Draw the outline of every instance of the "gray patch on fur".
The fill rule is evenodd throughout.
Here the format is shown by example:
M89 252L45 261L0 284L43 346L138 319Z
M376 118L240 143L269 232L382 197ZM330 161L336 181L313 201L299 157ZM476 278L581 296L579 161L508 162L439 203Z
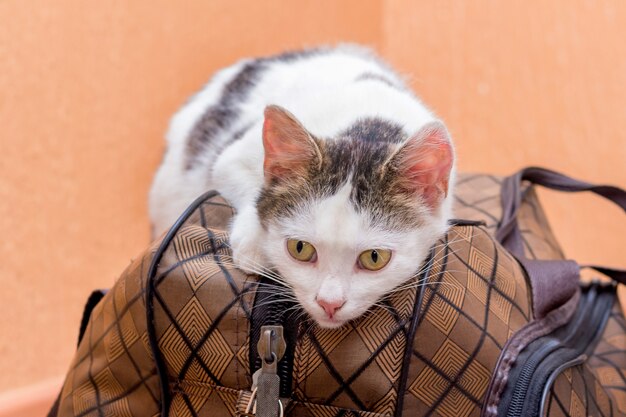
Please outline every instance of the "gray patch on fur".
M318 48L312 48L308 49L296 50L287 51L277 55L271 56L265 58L261 58L262 60L270 62L283 62L288 63L318 55L332 51L330 48L324 48L320 47Z
M289 63L332 51L328 48L314 48L312 49L289 51L276 55L252 60L245 64L233 79L225 84L219 99L215 104L209 107L194 126L188 138L186 149L186 169L191 169L199 159L198 157L209 142L218 134L234 125L239 115L238 105L245 100L254 87L270 64L276 62ZM241 129L233 133L232 137L220 146L225 146L240 138L243 134Z
M242 128L238 130L233 134L230 143L235 142L242 138L252 127L255 123L249 123Z
M380 82L390 87L397 89L403 89L391 80L383 75L370 72L365 72L357 77L354 81L375 81Z
M209 141L221 131L230 127L238 115L237 104L245 99L249 92L255 84L265 66L259 59L245 64L241 71L230 81L224 86L221 96L216 104L208 108L195 125L189 136L186 149L186 169L191 169L198 160L198 156Z
M395 134L385 138L390 140L373 140L369 134L361 140L346 136L333 140L327 141L316 139L322 156L321 163L313 159L301 172L295 172L290 178L276 179L264 186L257 201L257 208L262 225L266 227L270 220L294 215L311 201L329 197L337 193L340 188L350 180L352 188L350 199L356 211L368 213L375 224L392 229L405 229L409 227L420 227L422 221L419 198L409 194L400 186L399 175L393 164L384 165L396 151L400 134Z
M343 137L357 141L363 141L373 143L377 142L398 143L402 143L407 139L407 135L403 131L402 126L391 121L375 117L365 118L360 119L338 136Z

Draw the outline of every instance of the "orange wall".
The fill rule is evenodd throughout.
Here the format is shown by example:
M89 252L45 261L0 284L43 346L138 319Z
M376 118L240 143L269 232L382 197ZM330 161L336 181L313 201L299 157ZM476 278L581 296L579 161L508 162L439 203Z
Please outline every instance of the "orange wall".
M401 70L411 75L414 88L446 122L456 142L461 169L506 174L530 164L549 167L589 181L626 186L626 2L560 0L531 5L524 1L455 1L419 2L408 0L389 0L385 2L384 27L384 55ZM573 196L541 192L554 229L568 256L585 263L625 266L626 220L618 208L588 195Z
M172 113L219 68L247 55L272 53L288 48L346 40L380 46L380 2L373 2L363 7L358 0L344 2L338 10L333 0L292 2L268 1L140 1L88 2L83 0L43 1L4 0L0 2L0 231L0 306L0 392L64 373L73 354L83 303L92 288L109 287L131 258L149 243L146 193L164 148L163 134Z
M0 392L63 375L72 355L83 301L92 288L109 287L127 263L149 240L146 195L154 171L161 158L164 133L170 114L217 69L241 57L274 52L289 48L348 40L371 45L412 79L415 90L446 121L456 141L461 169L505 173L527 164L545 165L595 181L626 185L626 54L622 43L626 36L626 3L556 1L528 8L524 2L414 2L409 0L347 1L180 1L86 2L82 0L44 1L3 0L0 4L0 231L0 306ZM569 255L584 260L624 266L626 223L615 208L586 197L564 197L551 194L547 198L549 214Z

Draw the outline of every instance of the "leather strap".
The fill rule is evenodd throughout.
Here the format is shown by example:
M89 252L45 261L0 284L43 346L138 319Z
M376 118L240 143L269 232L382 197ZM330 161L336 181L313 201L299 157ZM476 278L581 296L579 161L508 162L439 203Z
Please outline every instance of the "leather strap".
M616 204L626 212L626 191L614 186L602 185L595 185L571 178L565 175L547 169L536 167L529 167L519 171L511 176L504 179L501 192L501 200L503 212L501 221L495 236L508 250L517 255L523 255L522 241L517 222L517 214L521 205L522 195L521 189L523 181L528 181L533 184L540 185L551 189L570 192L590 191L603 197Z
M626 212L626 191L614 186L590 184L547 169L535 167L530 167L521 170L503 181L501 193L501 199L503 214L496 233L496 239L515 256L526 270L531 281L533 296L533 305L536 317L541 317L567 300L575 292L578 284L580 266L573 260L528 260L524 253L523 242L517 219L522 200L522 182L526 181L552 189L570 192L590 191L603 197L616 204ZM600 267L593 268L619 282L626 284L626 270L613 269Z

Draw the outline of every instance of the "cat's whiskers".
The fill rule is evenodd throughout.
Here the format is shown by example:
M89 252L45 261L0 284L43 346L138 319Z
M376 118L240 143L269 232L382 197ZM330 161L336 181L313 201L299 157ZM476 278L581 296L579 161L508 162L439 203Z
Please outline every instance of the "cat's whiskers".
M372 307L376 307L385 310L390 313L393 314L393 312L392 308L381 300L373 304ZM367 310L369 311L372 310L371 308Z
M380 307L376 304L375 304L371 307L364 313L359 317L361 317L366 320L371 317L375 317L381 313L382 309L378 308L371 308L374 307ZM391 311L387 308L386 310L391 314Z
M241 260L237 265L235 262L226 260L221 260L220 264L232 266L241 269L242 265L247 271L251 271L255 273L260 273L269 277L280 279L281 277L274 272L274 271L248 259L244 259L242 263Z
M253 308L258 308L268 305L276 303L287 302L293 301L294 300L286 299L273 299L263 302L259 303L254 305Z
M303 336L304 336L309 334L314 328L317 324L315 320L311 319L310 318L310 323L308 323L308 327L303 331L299 334Z
M219 264L236 268L243 267L248 272L263 276L280 285L258 282L253 292L264 294L272 294L271 298L254 306L256 308L279 302L288 302L294 304L285 310L283 314L297 313L294 319L299 320L308 314L293 293L291 285L281 276L272 270L247 257L242 256L237 264L231 261L222 259ZM426 262L410 277L408 281L389 291L385 296L387 297L395 293L425 286L437 285L444 286L459 287L459 284L442 281L431 281L438 275L448 273L461 272L451 269L447 269L425 277L420 277L429 269L441 269L446 263L449 256L455 253L451 246L464 239L461 238L449 241L444 241L431 247L431 256L435 258L435 262ZM369 317L383 309L393 315L389 305L381 301L377 301L362 315L363 319ZM449 251L443 255L442 251ZM315 324L314 320L311 326Z
M228 266L240 269L242 265L247 272L251 272L255 274L264 276L271 280L286 286L290 286L282 277L273 271L258 264L259 263L247 262L243 262L239 264L235 264L234 262L225 260L221 260L217 263L224 266Z
M257 270L250 268L246 267L245 272L252 275L262 276L266 277L274 282L279 283L283 285L287 285L283 278L275 275L276 274L268 274L267 271ZM240 269L239 266L233 263L223 262L219 265Z
M291 288L275 285L277 284L263 283L259 282L256 290L251 292L264 294L289 296L291 298L296 299L294 294Z
M266 271L271 274L274 273L271 269L257 262L251 258L244 255L240 253L239 255L240 259L245 261L245 265L254 267L258 269ZM224 244L233 251L233 248L229 242L228 241Z
M299 310L304 308L298 303L297 303L284 310L285 313L292 310Z
M254 294L267 294L271 296L267 298L267 302L289 301L294 302L298 302L298 301L295 297L288 293L278 293L274 291L258 291Z
M454 283L450 283L441 281L434 281L436 282L432 282L418 283L412 286L408 286L403 288L395 289L388 293L388 295L393 294L397 292L404 291L408 290L412 288L416 288L434 285L447 286L449 286L457 289L461 289L464 288L460 285Z

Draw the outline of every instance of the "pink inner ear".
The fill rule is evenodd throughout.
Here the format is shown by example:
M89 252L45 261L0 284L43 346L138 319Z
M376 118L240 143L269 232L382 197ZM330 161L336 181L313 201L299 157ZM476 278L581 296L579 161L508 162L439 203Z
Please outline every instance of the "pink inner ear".
M400 170L399 174L404 178L403 185L411 192L419 193L430 208L434 209L440 204L441 200L447 196L449 177L453 161L452 147L445 127L440 122L433 122L424 127L403 146L398 155L400 159L399 164Z
M285 110L277 106L268 106L265 111L265 118L263 128L264 162L264 173L269 178L284 178L303 168L310 159L315 156L312 140L302 125L290 114Z

